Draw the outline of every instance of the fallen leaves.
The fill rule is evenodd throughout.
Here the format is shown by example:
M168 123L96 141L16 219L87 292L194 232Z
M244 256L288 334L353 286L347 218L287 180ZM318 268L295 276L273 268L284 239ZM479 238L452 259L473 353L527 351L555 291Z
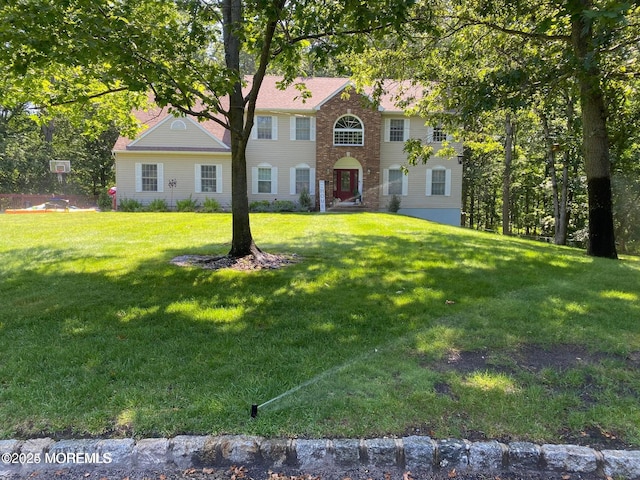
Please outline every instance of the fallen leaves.
M230 475L231 475L230 479L233 480L237 480L247 478L247 469L244 467L231 466L229 470Z

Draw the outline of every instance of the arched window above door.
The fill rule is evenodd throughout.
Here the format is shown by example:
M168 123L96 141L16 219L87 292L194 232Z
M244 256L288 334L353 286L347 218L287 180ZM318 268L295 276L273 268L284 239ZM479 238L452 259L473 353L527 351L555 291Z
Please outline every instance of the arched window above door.
M362 121L357 117L353 115L344 115L338 119L334 125L334 146L363 145L364 143L364 129Z

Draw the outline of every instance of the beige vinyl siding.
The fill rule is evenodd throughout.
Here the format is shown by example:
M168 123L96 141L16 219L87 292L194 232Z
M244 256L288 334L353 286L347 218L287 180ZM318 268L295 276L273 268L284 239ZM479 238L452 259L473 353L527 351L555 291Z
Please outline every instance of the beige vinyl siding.
M432 157L427 163L409 167L407 182L407 195L401 197L401 208L461 208L462 172L462 166L458 162L457 158L448 159L444 158ZM383 130L381 142L381 163L380 167L381 177L384 181L385 171L395 165L408 165L406 155L403 151L404 142L393 142L385 141L385 131ZM439 167L440 166L450 171L450 195L426 195L427 170ZM430 127L424 125L424 120L417 117L411 117L409 128L410 138L418 138L425 142ZM385 190L383 180L380 189L380 204L382 208L387 204L390 198ZM391 115L383 117L383 129L385 128L386 118L405 118L400 115ZM450 143L457 151L462 152L462 144L458 142Z
M315 180L316 150L316 142L312 140L301 141L291 139L291 119L294 114L280 114L256 112L256 115L268 115L277 120L278 140L270 140L250 139L247 148L247 163L249 202L264 200L272 201L276 199L298 202L299 194L291 194L291 181L292 169L301 164L306 164L313 169L313 176ZM277 169L277 192L272 194L262 193L252 193L255 189L255 181L253 177L259 165L268 165Z
M223 148L222 144L195 122L189 118L177 118L169 116L150 130L142 132L138 140L130 144L136 148L157 148L161 147L182 148ZM187 128L183 129L177 128L172 129L171 126L179 126L180 122Z
M169 204L173 193L173 207L177 200L192 198L202 204L207 197L215 198L224 207L230 208L231 202L231 160L229 154L193 154L182 152L116 152L116 182L118 199L135 199L145 204L157 199L165 199ZM163 178L163 192L136 192L136 164L154 164L162 164ZM210 193L196 193L196 179L195 168L196 164L217 165L221 166L222 179L220 185L222 192ZM167 185L171 179L176 179L176 186L172 189Z

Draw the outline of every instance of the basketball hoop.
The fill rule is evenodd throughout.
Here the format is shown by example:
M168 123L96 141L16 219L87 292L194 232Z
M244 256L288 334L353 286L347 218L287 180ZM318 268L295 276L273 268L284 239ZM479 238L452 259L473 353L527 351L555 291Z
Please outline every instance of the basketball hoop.
M70 161L66 160L50 160L50 171L59 175L70 173L71 169Z
M58 182L64 186L66 182L65 183L65 178L66 174L70 173L71 169L70 161L66 160L50 160L50 171L55 174L56 174Z

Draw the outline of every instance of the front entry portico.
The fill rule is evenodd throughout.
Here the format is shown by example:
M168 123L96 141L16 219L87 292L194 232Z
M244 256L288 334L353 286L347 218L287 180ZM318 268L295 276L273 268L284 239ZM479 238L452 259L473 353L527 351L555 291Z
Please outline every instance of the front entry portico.
M341 202L356 202L356 193L359 193L358 200L362 200L363 180L363 171L362 166L358 160L350 156L339 159L333 166L333 198L337 199Z
M334 198L338 198L342 201L355 201L355 194L358 190L358 184L359 174L358 169L334 169Z

